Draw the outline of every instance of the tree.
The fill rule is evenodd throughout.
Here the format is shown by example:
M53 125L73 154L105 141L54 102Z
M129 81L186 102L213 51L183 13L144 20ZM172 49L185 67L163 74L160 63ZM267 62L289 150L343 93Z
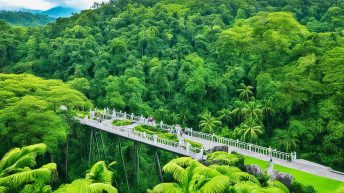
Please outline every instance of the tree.
M241 88L237 89L237 92L239 92L239 97L241 100L248 101L250 100L253 94L253 91L252 91L254 87L253 87L249 85L246 86L243 82L242 84L241 82L240 87Z
M171 161L163 167L163 171L173 177L174 182L168 183L163 183L156 185L153 190L147 191L153 193L166 193L170 192L181 193L196 193L200 192L209 193L220 193L225 191L229 187L230 183L230 179L226 176L221 174L215 170L206 167L197 161L196 161L191 158L181 157L183 158L177 158Z
M260 121L262 117L262 113L263 113L261 109L261 105L258 103L254 101L249 101L251 102L246 103L244 108L242 110L243 115L244 113L245 120L253 120L259 122L261 122Z
M105 192L110 193L116 193L118 192L116 188L111 185L113 172L107 169L107 167L104 161L100 161L96 163L95 163L86 175L86 179L79 179L75 180L70 184L66 184L59 187L54 193L101 193Z
M230 122L231 122L232 118L232 111L229 109L222 109L218 112L219 116L219 120L223 123L226 123L228 126Z
M279 129L275 131L275 134L273 139L278 147L282 149L283 151L287 152L291 152L297 150L299 142L298 137L297 139L296 133L292 132L290 129L286 130L283 130Z
M56 171L56 164L51 163L44 165L39 168L35 168L37 164L36 157L45 153L47 148L45 144L36 144L34 145L26 146L22 148L14 148L4 155L0 162L0 192L37 192L47 193L51 192L50 184Z
M214 133L215 129L221 125L221 121L217 120L216 118L212 116L210 112L206 112L201 115L202 119L199 124L199 125L203 132Z
M264 100L263 102L263 106L262 104L261 110L264 116L264 118L266 121L266 127L269 128L269 119L274 113L274 111L272 107L271 102L270 100Z
M243 140L249 140L251 143L257 140L259 135L263 134L262 127L260 125L256 125L256 123L252 120L248 120L248 121L241 124L239 130L239 134Z

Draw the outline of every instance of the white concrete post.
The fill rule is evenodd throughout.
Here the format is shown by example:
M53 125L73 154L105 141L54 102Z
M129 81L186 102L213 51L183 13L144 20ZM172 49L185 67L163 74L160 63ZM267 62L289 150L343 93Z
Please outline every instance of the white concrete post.
M127 119L127 115L125 111L124 113L124 117L122 118Z
M153 136L154 144L157 144L157 135L155 133Z
M190 145L187 141L186 146L186 152L188 156L190 153Z
M213 132L212 137L212 141L214 141L214 138L215 134Z
M237 148L239 148L239 139L237 139L236 144Z
M143 132L143 138L146 139L146 132Z
M115 119L116 117L116 113L115 109L113 109L112 114L112 119Z
M231 153L231 149L229 145L228 146L228 153L230 154Z
M140 120L141 123L143 123L143 115L141 115Z
M160 128L163 129L163 121L160 121Z
M134 118L134 114L132 112L131 116L131 120L135 119Z

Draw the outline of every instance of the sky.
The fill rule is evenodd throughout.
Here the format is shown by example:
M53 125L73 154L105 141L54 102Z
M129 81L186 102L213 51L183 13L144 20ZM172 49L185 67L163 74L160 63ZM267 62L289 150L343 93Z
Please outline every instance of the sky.
M78 9L83 9L90 8L93 4L93 2L99 2L99 3L104 1L106 0L0 0L0 10L13 10L22 9L43 10L47 10L54 7L59 6L65 6L72 7Z

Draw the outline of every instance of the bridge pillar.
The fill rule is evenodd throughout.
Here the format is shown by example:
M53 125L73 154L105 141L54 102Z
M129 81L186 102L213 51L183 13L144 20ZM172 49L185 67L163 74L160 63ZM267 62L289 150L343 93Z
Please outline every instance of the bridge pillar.
M135 119L134 118L134 114L132 112L131 116L131 120Z
M228 153L230 154L231 153L231 149L229 145L228 146Z
M236 144L237 148L239 148L239 139L237 139Z
M155 133L153 136L153 140L154 144L157 144L157 135Z
M116 113L115 109L113 109L112 114L112 119L115 119L116 117Z
M127 119L127 115L125 111L124 114L123 119Z
M186 145L186 152L188 156L190 153L190 143L187 142Z
M163 129L163 121L160 121L160 128Z

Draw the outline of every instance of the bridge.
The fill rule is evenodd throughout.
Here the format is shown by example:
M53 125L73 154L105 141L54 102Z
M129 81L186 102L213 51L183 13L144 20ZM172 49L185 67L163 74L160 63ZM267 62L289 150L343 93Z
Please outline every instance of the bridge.
M122 137L145 144L172 152L184 156L188 156L198 160L207 159L203 152L219 146L228 146L228 153L234 151L240 154L258 159L268 161L272 156L274 164L275 164L317 175L341 181L344 181L344 174L340 172L334 171L330 168L316 163L296 158L296 152L289 153L283 152L249 143L243 142L237 139L230 139L219 136L213 134L209 134L196 131L190 128L184 128L184 134L180 136L181 127L178 127L165 124L161 121L158 125L154 122L149 122L148 119L142 116L136 116L133 114L111 111L104 109L104 113L98 115L103 118L103 122L96 119L95 111L90 111L90 118L87 117L78 119L81 124L100 130L114 134L118 136ZM151 125L170 132L176 132L179 142L177 142L162 138L155 135L151 135L144 132L136 131L134 128L138 125ZM125 126L115 126L111 123L115 120L125 120L127 119L132 120L133 124ZM194 147L189 143L184 142L188 140L202 144L203 148Z

